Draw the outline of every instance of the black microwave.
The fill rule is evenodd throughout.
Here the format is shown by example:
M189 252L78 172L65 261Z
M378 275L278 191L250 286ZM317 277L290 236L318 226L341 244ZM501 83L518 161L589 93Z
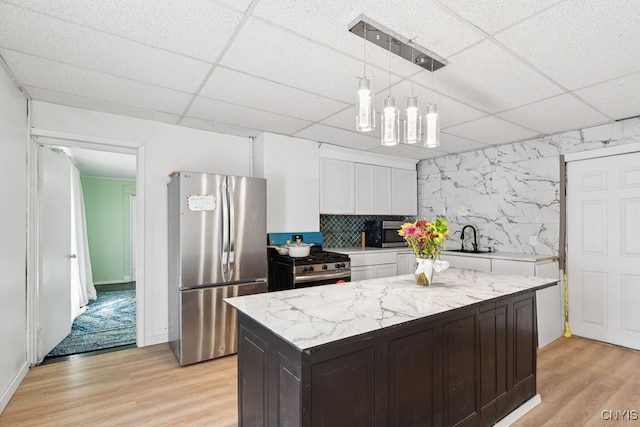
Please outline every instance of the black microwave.
M404 222L402 221L392 221L374 220L374 221L365 221L365 245L373 247L400 247L407 246L406 241L397 234Z

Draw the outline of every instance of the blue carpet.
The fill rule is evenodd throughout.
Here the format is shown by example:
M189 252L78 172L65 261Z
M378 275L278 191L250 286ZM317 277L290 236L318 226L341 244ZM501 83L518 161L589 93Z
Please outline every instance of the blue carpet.
M135 344L136 340L136 331L135 290L125 290L123 291L115 291L98 294L98 299L89 303L86 311L73 322L71 333L46 356L58 356L74 354L126 345Z

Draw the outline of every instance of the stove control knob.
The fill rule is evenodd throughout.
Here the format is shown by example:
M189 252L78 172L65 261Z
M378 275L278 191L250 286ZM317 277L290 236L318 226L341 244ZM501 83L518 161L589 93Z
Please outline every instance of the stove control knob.
M337 269L341 268L341 266L338 262L337 264L336 262L335 267Z
M327 270L328 269L327 265L323 265L322 268L323 270Z

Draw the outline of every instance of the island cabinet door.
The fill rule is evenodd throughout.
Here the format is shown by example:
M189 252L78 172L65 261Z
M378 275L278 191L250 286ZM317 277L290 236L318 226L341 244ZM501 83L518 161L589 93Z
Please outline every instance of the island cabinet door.
M474 426L479 425L478 391L477 332L477 310L467 310L457 316L446 319L442 325L443 374L443 426Z
M512 411L536 394L536 370L537 326L535 296L533 292L509 299L510 311L508 318L508 351L510 352L508 360L507 380L508 394L508 406L504 408L504 415Z
M309 415L311 420L310 425L314 427L341 427L376 426L375 365L375 347L371 346L351 352L344 352L326 360L311 364L311 410Z
M507 391L507 359L508 355L507 346L507 322L508 304L504 301L480 305L479 318L479 346L480 404L481 426L491 426L500 418L505 415L508 406Z
M393 427L416 426L434 426L441 425L441 411L436 410L441 406L441 386L442 358L435 338L436 334L435 328L431 327L403 337L391 340L388 345L388 403L389 411L388 426Z

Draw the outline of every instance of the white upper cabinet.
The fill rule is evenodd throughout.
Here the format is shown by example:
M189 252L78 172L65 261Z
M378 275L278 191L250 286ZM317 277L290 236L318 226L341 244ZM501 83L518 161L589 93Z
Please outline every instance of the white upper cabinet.
M387 167L359 163L355 163L354 169L355 175L355 213L363 215L371 214L386 215L392 214L391 187L391 168Z
M416 161L407 159L353 150L323 144L319 149L320 155L320 214L352 215L400 215L413 216L417 214L417 182Z
M397 215L402 215L413 216L417 215L417 174L416 170L409 170L392 168L392 189L391 193L392 207L392 214Z
M355 214L354 185L354 162L331 159L320 159L320 213L325 214Z

